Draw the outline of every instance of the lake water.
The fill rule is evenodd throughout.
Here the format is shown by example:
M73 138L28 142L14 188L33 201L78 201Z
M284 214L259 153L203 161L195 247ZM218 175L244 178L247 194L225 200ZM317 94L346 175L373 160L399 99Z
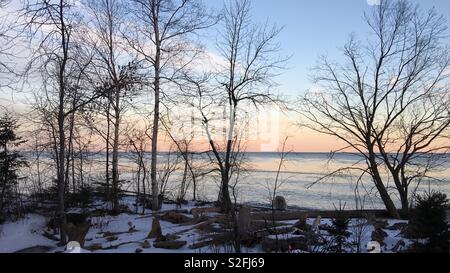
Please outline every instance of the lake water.
M384 208L375 188L369 177L365 177L358 183L359 172L343 173L329 178L311 186L314 182L337 169L354 165L364 167L364 164L358 164L360 157L349 154L338 154L330 161L329 154L311 153L294 153L289 155L281 170L279 181L280 185L277 194L285 197L289 206L312 209L333 209L341 204L346 204L346 209L354 209L356 205L355 196L359 196L360 204L366 209ZM245 171L240 174L240 178L236 188L237 198L238 203L248 203L262 205L270 205L270 190L274 185L280 158L278 153L246 153ZM429 190L439 190L450 196L450 160L449 160L431 175L440 181L423 180L418 188L418 192L425 192ZM201 179L198 183L198 197L205 200L213 201L217 199L219 180L218 175L210 174ZM122 153L120 163L121 178L130 182L124 184L124 188L131 191L136 191L135 174L136 167L131 154ZM84 177L85 181L104 179L103 155L89 155L90 160L85 162ZM182 175L182 170L174 172L170 177L167 187L167 194L172 197L176 196L177 191ZM167 160L167 154L160 154L161 168ZM398 205L399 201L394 190L390 190L394 200ZM196 159L196 164L201 165L205 164L205 159ZM192 191L188 191L187 198L192 198ZM388 186L393 186L385 176Z

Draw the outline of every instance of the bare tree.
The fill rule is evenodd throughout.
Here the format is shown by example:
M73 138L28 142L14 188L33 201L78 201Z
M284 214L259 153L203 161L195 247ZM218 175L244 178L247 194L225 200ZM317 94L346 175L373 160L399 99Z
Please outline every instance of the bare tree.
M87 25L92 26L91 31L92 35L89 38L89 42L95 53L96 72L101 83L100 87L105 94L106 102L106 113L108 130L106 135L107 157L107 184L109 184L109 168L110 124L112 123L113 133L112 142L112 209L114 213L118 213L118 188L119 180L118 157L120 141L120 128L122 115L129 104L131 98L136 95L137 91L136 87L140 84L140 78L137 72L139 67L132 57L127 51L123 41L122 36L126 14L124 3L119 0L98 0L94 1L88 1L86 5L91 18ZM110 112L112 109L112 122Z
M240 116L242 109L254 105L257 109L259 106L280 102L272 90L274 84L273 79L283 67L288 58L278 57L279 47L275 40L282 29L268 24L258 25L253 23L250 16L251 4L248 0L239 1L235 0L226 5L222 15L222 27L219 31L220 35L217 45L220 55L224 60L224 64L219 65L219 72L213 79L219 82L219 86L212 89L209 77L204 77L199 80L187 79L193 85L197 95L195 105L199 110L204 128L218 169L221 177L221 187L219 201L224 211L230 212L232 204L229 191L229 184L233 168L232 164L236 147L236 141L242 138L236 133ZM226 141L222 146L220 140L214 139L212 127L216 117L212 115L218 109L224 109L226 126Z
M169 138L184 161L183 174L176 202L180 204L184 201L190 185L188 181L192 182L193 196L193 200L195 201L197 197L197 180L199 175L194 164L194 156L199 153L194 150L194 141L196 133L195 128L191 127L189 132L182 132L188 124L190 122L188 121L180 116L177 116L171 120L168 116L166 121L161 119L161 124L165 130L165 133ZM193 116L189 116L191 125L194 125Z
M154 102L152 140L152 147L151 174L153 202L153 210L159 210L161 204L159 204L159 188L157 178L157 160L160 114L162 110L161 104L161 100L169 95L165 86L175 82L179 72L188 66L197 55L198 50L194 43L192 38L198 31L209 27L214 23L211 19L208 12L199 0L134 0L135 8L134 16L136 24L132 24L130 32L135 35L127 35L127 39L131 47L133 47L151 68L151 89L154 96Z
M138 166L136 182L137 187L136 206L136 212L138 212L139 206L137 205L142 204L142 213L144 215L147 204L147 189L148 173L149 173L146 162L146 154L148 150L150 142L149 136L149 132L151 131L150 127L146 124L145 126L139 127L129 126L126 131L128 142L128 149L132 154L137 166Z
M7 8L11 1L9 0L0 0L0 11L2 15L0 19L0 87L8 86L11 82L13 77L9 76L14 74L13 64L14 54L13 49L16 45L14 37L11 32L12 23L9 19L8 15L3 13L6 13ZM6 77L3 76L6 75Z
M82 86L86 81L87 70L92 58L82 45L77 38L80 24L80 16L76 6L73 1L65 0L54 1L40 0L38 1L26 1L21 13L25 23L24 28L30 35L32 42L36 46L30 63L30 67L36 66L43 79L43 89L46 99L45 106L51 108L41 109L51 125L54 139L54 145L57 169L58 206L57 213L58 221L62 228L65 221L66 161L67 141L66 130L67 118L75 112L96 98L98 96L91 96L87 99L83 91L88 86ZM61 227L61 243L65 243L66 237L64 231Z
M382 0L379 6L374 7L372 13L365 16L365 20L373 34L365 46L352 37L343 50L345 64L332 63L324 58L316 71L315 81L320 87L320 91L306 94L301 100L300 112L306 120L303 124L317 132L333 136L347 144L342 150L351 150L357 152L365 162L366 167L355 166L347 169L357 170L371 177L389 213L394 217L399 216L384 179L382 170L387 167L389 177L393 178L396 190L400 197L404 212L408 212L408 188L412 181L426 177L430 168L430 158L436 153L448 151L448 130L450 123L448 84L449 57L447 48L442 43L446 28L443 17L432 10L425 12L407 1L388 1ZM414 169L418 164L423 167Z

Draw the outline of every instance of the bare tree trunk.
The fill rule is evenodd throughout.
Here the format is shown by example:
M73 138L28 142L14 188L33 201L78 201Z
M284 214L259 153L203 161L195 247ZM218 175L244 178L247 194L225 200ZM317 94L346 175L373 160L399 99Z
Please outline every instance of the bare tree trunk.
M110 94L108 94L108 100L106 113L107 119L107 125L106 146L106 162L105 166L106 184L106 197L108 201L111 201L110 182L110 164L109 166L110 160L110 136L111 124L110 111L111 105L110 98Z
M231 168L231 162L233 150L234 128L235 128L236 118L237 102L230 98L230 114L227 144L225 161L224 168L222 171L222 187L220 197L220 203L222 208L224 212L229 213L233 209L230 195L229 190L229 184Z
M69 188L69 182L70 184L69 177L69 172L72 161L72 177L73 179L74 173L73 173L74 153L73 137L74 133L74 125L75 113L72 113L70 117L69 133L68 142L67 154L66 159L66 163L65 180L67 184L66 186ZM73 193L77 192L76 191L75 185L75 181L76 180L72 179L73 188ZM67 191L69 191L68 188Z
M119 206L119 198L118 194L119 188L119 184L118 161L119 138L120 126L120 110L119 106L120 100L120 95L117 89L115 95L115 103L114 108L115 112L114 131L113 155L112 164L112 171L113 193L113 212L118 214Z
M386 208L388 212L392 217L396 218L400 218L399 214L383 182L379 172L376 160L374 155L370 156L370 166L375 185Z
M159 190L157 178L157 168L158 146L158 139L160 112L160 72L161 66L160 62L161 54L161 42L159 39L160 36L158 23L156 22L154 26L156 40L155 42L156 46L155 61L154 67L155 71L154 88L154 96L155 100L154 111L152 138L151 165L151 174L152 196L152 211L160 211ZM153 16L156 17L156 15Z
M58 183L57 187L58 191L58 213L60 228L60 244L66 244L66 235L63 227L66 223L65 210L65 162L65 126L65 114L64 110L65 102L65 73L68 56L68 44L66 34L67 30L64 19L64 2L61 0L59 6L59 14L61 18L60 24L61 32L61 44L63 52L63 56L59 71L59 100L58 113L59 147L59 154L58 179Z
M223 212L228 213L232 210L232 204L230 195L229 190L229 166L224 169L222 174L221 189L220 193L219 202L223 211Z
M58 215L60 227L60 240L61 244L66 244L66 235L63 226L66 222L65 213L65 143L64 120L64 115L63 108L64 100L64 96L62 91L60 97L60 107L58 117L59 139L59 156L58 165L57 180L58 202ZM64 89L63 87L60 88Z
M0 217L2 216L3 210L3 204L6 191L8 177L7 172L4 172L3 177L4 175L3 181L3 185L0 197ZM5 156L8 156L8 153L6 145L5 144L4 151ZM9 169L8 164L5 169L6 170L8 170ZM6 162L8 162L7 159Z

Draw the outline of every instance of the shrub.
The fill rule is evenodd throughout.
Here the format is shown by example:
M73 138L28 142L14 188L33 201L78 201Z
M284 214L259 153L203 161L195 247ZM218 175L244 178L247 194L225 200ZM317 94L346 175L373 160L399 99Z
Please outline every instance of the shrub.
M0 117L0 192L0 218L5 219L7 215L3 215L6 209L10 209L13 211L18 211L17 209L11 208L20 203L12 204L13 199L17 198L18 195L16 191L16 187L20 179L18 175L18 171L22 166L26 166L27 163L19 152L15 149L25 142L20 137L15 134L18 127L17 121L9 114L7 113Z
M420 195L415 198L416 206L412 213L408 229L408 234L410 238L417 239L427 239L427 243L423 243L416 242L414 247L416 251L425 252L448 252L449 228L446 217L447 217L447 210L449 207L449 201L444 193L436 192L431 192L421 196Z
M328 247L328 251L336 253L342 253L346 252L346 248L352 247L352 244L348 242L348 240L351 234L348 230L349 230L350 218L346 217L344 212L345 210L345 203L343 207L340 203L339 208L336 208L336 217L332 219L332 226L328 231L332 238Z

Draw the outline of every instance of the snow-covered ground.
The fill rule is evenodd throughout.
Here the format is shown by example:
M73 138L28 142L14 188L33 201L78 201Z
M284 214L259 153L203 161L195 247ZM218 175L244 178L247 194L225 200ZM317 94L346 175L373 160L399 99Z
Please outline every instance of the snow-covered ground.
M193 225L174 224L160 220L163 235L176 236L176 240L188 242L184 246L177 250L154 248L155 239L146 239L151 229L154 215L149 211L145 211L145 215L126 213L115 216L96 216L90 218L91 227L87 235L83 252L104 253L204 253L228 252L233 251L231 246L210 246L194 249L188 247L202 240L202 232ZM30 214L16 222L10 222L0 225L0 252L16 252L22 250L33 250L37 252L66 252L65 247L57 247L57 241L51 240L42 235L48 221L45 217L37 214ZM383 229L387 235L381 248L381 252L388 253L396 252L408 246L411 242L403 238L400 230L392 229L393 225L407 222L396 220L388 220L388 228ZM349 237L349 243L354 243L358 230L360 234L361 252L367 252L366 247L368 243L372 241L373 225L364 224L362 229L357 228L363 220L352 219L348 231L352 233ZM320 226L317 232L324 238L330 238L326 229L332 225L331 219L321 219ZM243 253L263 253L263 248L260 243L251 248L244 248ZM177 209L174 204L164 204L162 211L165 212ZM178 209L189 211L195 207L192 202ZM133 209L133 199L125 199L123 203ZM297 221L284 221L279 224L292 227ZM292 232L278 236L285 239L291 236L297 236ZM307 222L310 226L314 226L315 219L308 219ZM193 218L192 214L183 214L187 217ZM102 203L97 203L96 208L102 207ZM217 213L209 213L209 216L217 216ZM72 213L80 210L71 210ZM314 250L321 251L320 247Z
M48 246L53 248L55 246L55 242L41 235L46 225L47 219L41 215L33 214L28 214L26 217L16 222L11 222L1 225L0 226L0 253L6 253L15 252L27 248L37 246Z

